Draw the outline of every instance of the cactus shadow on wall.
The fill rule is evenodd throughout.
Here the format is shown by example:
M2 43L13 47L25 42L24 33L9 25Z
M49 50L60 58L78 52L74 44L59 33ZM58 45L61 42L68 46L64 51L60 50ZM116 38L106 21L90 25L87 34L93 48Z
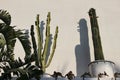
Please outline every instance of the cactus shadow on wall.
M40 24L41 36L42 38L43 39L43 32L44 34L43 30L44 32L44 28L45 22L43 21L41 21ZM44 41L42 39L42 42Z
M90 50L89 45L88 30L87 23L85 19L80 19L79 24L78 22L79 26L76 27L78 28L77 31L79 32L80 36L80 44L76 45L75 48L76 62L76 70L77 74L76 72L77 76L80 76L86 72L88 72L88 65L90 62Z

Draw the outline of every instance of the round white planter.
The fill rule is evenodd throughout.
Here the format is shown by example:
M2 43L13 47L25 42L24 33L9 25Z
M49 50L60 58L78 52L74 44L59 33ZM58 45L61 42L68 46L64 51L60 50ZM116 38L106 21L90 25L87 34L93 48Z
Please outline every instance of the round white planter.
M115 70L114 65L115 67L115 63L111 61L101 60L97 60L92 62L88 65L89 67L89 71L92 77L108 77L113 78L114 76Z

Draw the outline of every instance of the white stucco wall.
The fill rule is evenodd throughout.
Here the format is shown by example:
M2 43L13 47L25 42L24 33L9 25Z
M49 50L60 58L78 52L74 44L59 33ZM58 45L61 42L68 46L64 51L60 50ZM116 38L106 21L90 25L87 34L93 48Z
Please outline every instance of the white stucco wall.
M45 22L46 18L47 12L51 11L52 17L51 27L51 31L54 35L54 32L55 28L58 24L59 28L59 33L58 38L56 51L52 62L50 66L47 70L48 73L53 73L54 70L59 71L65 74L69 71L72 70L75 75L80 75L84 73L84 72L89 70L88 69L87 64L92 61L94 60L93 51L93 47L91 33L91 28L89 19L88 12L91 7L95 8L98 16L99 16L98 20L100 31L102 43L105 59L108 60L115 62L117 66L117 71L120 71L120 46L119 48L120 42L120 8L120 0L0 0L0 9L6 9L11 14L12 18L12 24L10 25L14 25L19 28L23 28L30 29L30 25L34 24L36 14L40 14L41 18L41 22L43 19ZM16 49L15 47L15 52L16 56L19 56L23 57L24 53L22 49L18 43Z

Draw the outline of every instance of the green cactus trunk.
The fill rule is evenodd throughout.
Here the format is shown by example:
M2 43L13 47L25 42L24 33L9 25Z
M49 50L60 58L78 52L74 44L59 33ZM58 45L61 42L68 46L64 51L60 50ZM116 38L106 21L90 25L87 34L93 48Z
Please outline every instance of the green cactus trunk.
M38 47L38 52L37 50L38 54L38 61L39 59L38 63L39 61L39 66L43 67L42 66L42 64L40 60L42 60L42 51L43 47L42 44L42 40L40 28L40 24L39 21L40 23L39 19L39 15L37 15L35 23L36 27L37 35Z
M92 36L93 41L94 49L95 60L104 60L104 57L102 48L100 35L99 30L97 19L97 18L96 14L95 9L91 8L89 11L89 15L91 24Z
M42 37L41 32L40 28L41 30L39 20L39 15L37 15L35 23L36 26L37 36L38 43L36 47L35 43L36 44L34 37L34 33L32 32L31 31L32 35L31 33L32 41L34 44L33 43L34 47L33 45L34 53L36 58L35 61L37 66L41 66L40 67L45 73L47 66L48 68L50 64L54 55L54 54L56 47L57 38L58 32L58 25L56 28L53 42L52 46L52 50L48 58L49 59L45 59L47 58L48 48L49 48L50 34L50 22L51 20L50 11L47 16L46 25L46 30L45 34L46 32L45 36L46 34L45 43L44 45L42 41L43 40ZM36 52L36 50L37 46L38 46L38 48ZM37 51L37 54L36 53Z
M35 60L35 65L38 66L39 66L39 61L37 51L37 47L35 38L34 33L35 35L34 31L34 27L35 26L31 25L31 35L33 47L34 53L34 58L33 56L34 59L32 60Z

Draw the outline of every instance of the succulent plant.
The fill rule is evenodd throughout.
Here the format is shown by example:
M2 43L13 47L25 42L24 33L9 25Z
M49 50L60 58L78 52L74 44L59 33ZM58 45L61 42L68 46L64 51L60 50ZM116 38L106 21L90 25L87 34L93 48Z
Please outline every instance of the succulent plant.
M91 23L92 37L93 41L94 49L95 60L104 60L103 50L102 49L101 40L100 36L98 23L97 20L96 12L94 8L91 8L89 11L90 23Z
M37 35L37 40L38 44L36 44L36 40L34 36L34 27L32 24L31 29L31 34L33 46L35 59L35 64L40 67L41 67L41 69L45 72L47 67L49 66L51 62L54 55L54 54L56 47L57 38L58 32L58 25L56 28L53 42L52 46L51 53L49 53L49 58L48 56L48 52L50 52L48 48L50 47L49 44L51 35L50 30L50 26L51 16L49 11L48 13L46 23L46 30L45 34L46 38L45 37L45 42L42 42L43 38L41 34L42 32L41 33L41 28L39 19L39 15L37 15L35 23L36 27Z

